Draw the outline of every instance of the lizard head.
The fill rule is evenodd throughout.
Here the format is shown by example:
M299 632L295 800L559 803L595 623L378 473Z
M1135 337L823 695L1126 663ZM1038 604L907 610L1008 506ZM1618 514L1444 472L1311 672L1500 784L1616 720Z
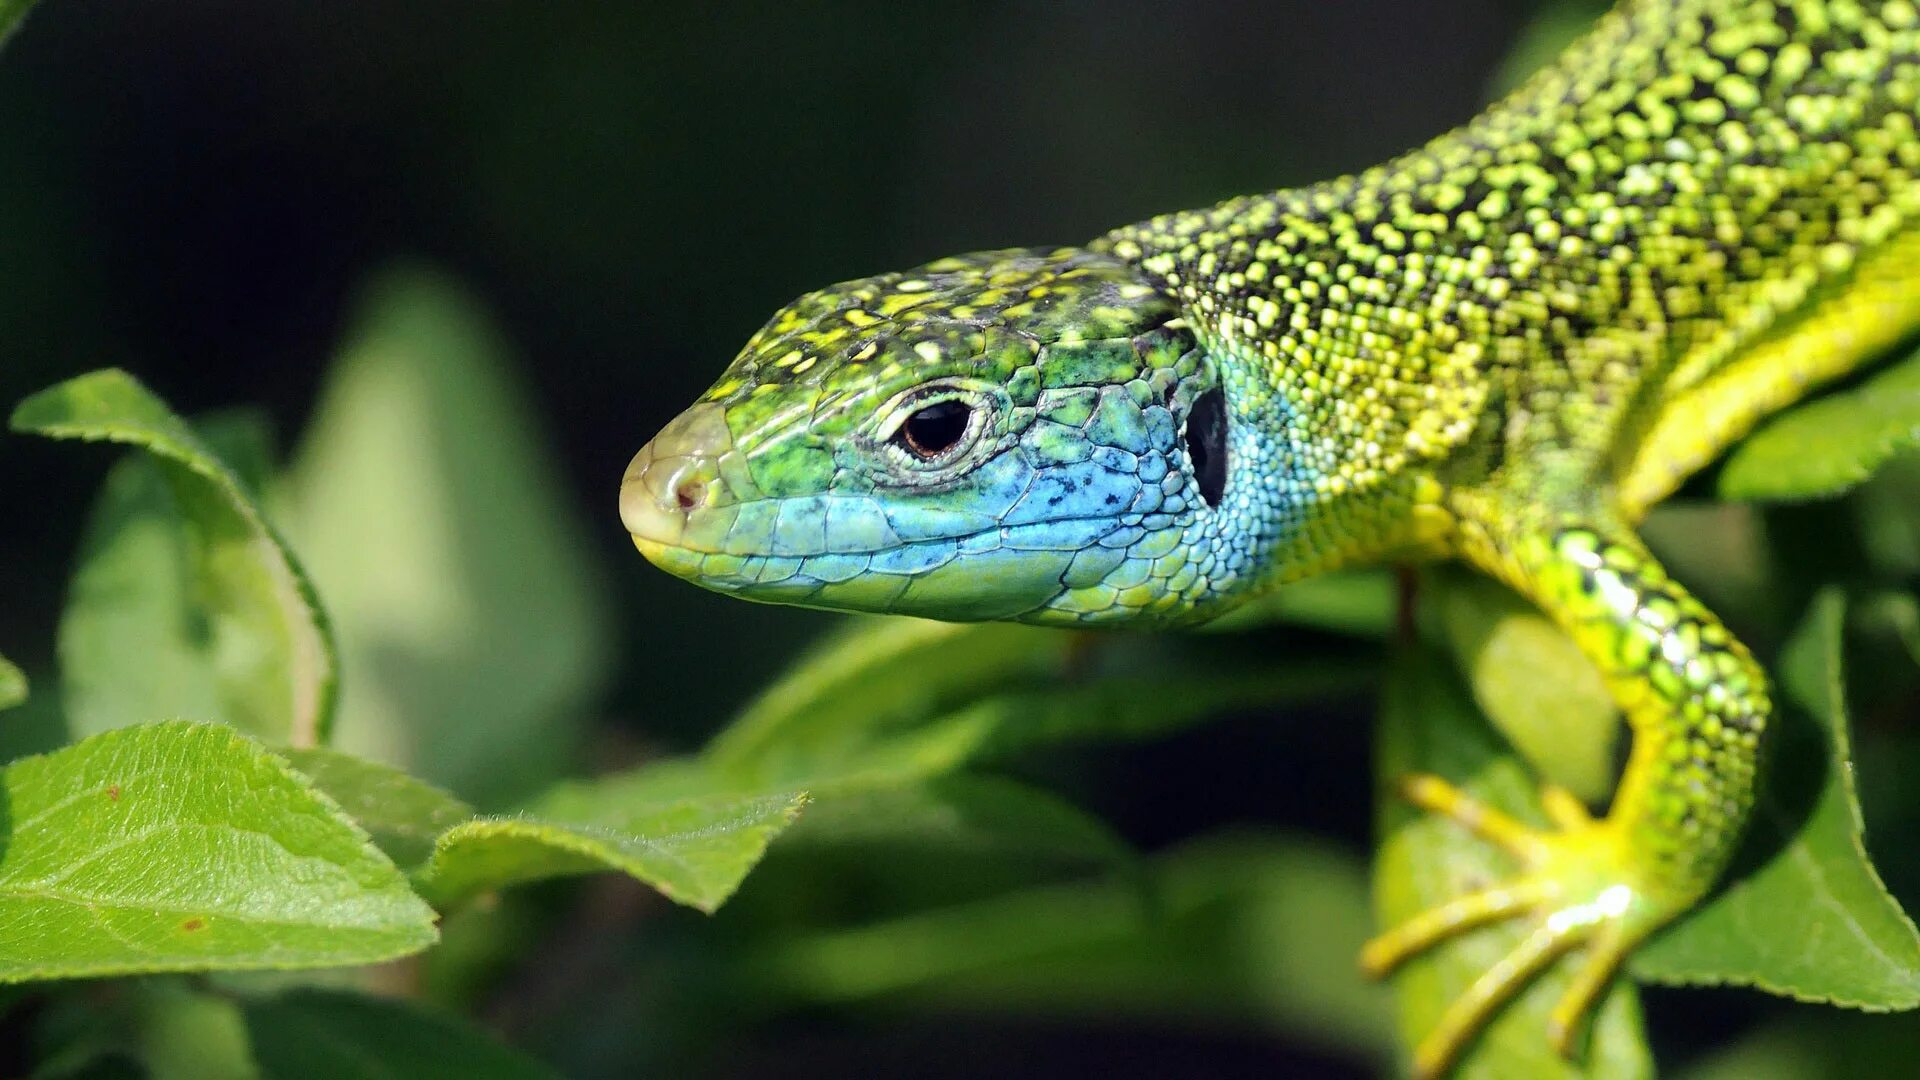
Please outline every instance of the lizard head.
M1077 624L1141 617L1188 620L1247 587L1262 548L1260 503L1277 497L1249 465L1260 454L1254 426L1234 422L1231 390L1169 295L1132 267L1103 253L1064 248L983 253L838 285L802 297L775 315L699 402L676 418L635 456L622 482L621 515L639 550L657 566L703 586L761 601L957 620L1002 619Z

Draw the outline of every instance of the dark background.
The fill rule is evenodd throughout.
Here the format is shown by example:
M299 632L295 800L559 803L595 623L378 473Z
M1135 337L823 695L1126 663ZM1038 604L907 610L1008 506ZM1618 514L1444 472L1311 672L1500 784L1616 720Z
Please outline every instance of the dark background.
M579 502L590 510L632 620L685 619L688 631L623 668L625 695L644 695L654 674L707 660L718 639L753 651L736 693L789 648L805 623L706 599L643 567L620 532L612 499L628 456L707 383L778 304L819 285L975 248L1080 241L1130 219L1366 166L1472 115L1530 6L1486 0L1114 2L925 5L879 2L698 4L362 2L148 3L46 0L0 58L0 403L96 366L127 366L187 414L242 403L269 407L286 443L300 432L358 284L397 255L427 258L473 287L513 339ZM0 492L17 511L0 558L0 651L40 668L101 456L22 439L0 452Z
M619 528L613 497L627 457L710 381L767 314L804 289L970 249L1082 240L1133 218L1368 166L1470 116L1536 5L1512 0L1080 0L1046 3L458 3L429 0L210 3L46 0L0 57L0 406L84 369L124 365L188 415L235 404L263 404L290 445L306 419L360 283L396 257L422 258L469 284L505 328L617 590L623 652L605 714L649 718L645 737L691 747L823 620L708 597L644 566ZM1359 1066L1301 1057L1255 1036L918 1021L872 1026L808 1016L745 1036L715 1068L722 1074L796 1076L923 1072L945 1075L1346 1075ZM1315 771L1354 778L1348 806L1277 794L1256 762L1273 750L1265 718L1224 724L1113 766L1134 781L1097 808L1148 847L1225 820L1265 820L1365 839L1365 708L1284 737ZM11 509L0 559L0 652L46 673L67 570L108 455L9 438L0 447L0 495ZM491 1002L487 1018L519 1035L540 1024L543 986ZM606 1063L578 1045L571 1060Z

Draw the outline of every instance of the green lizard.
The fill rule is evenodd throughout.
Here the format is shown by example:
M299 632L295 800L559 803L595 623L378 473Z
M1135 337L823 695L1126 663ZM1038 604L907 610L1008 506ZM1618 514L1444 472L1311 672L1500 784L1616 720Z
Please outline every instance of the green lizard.
M1510 821L1431 776L1409 778L1405 794L1512 851L1517 875L1422 915L1370 942L1362 962L1377 973L1447 937L1499 919L1531 918L1525 943L1471 986L1414 1054L1416 1074L1442 1073L1490 1014L1557 956L1579 949L1577 975L1550 1022L1561 1048L1637 942L1699 901L1725 867L1753 803L1756 761L1771 709L1766 675L1716 617L1663 572L1633 531L1646 510L1764 417L1920 327L1919 17L1909 0L1628 0L1519 91L1458 131L1362 174L1123 226L1081 248L991 251L838 285L803 297L773 317L708 393L639 452L624 478L621 515L642 553L669 572L747 599L958 620L1007 619L1071 625L1197 623L1284 582L1354 562L1457 557L1521 591L1569 632L1603 674L1634 732L1630 762L1605 818L1550 789L1548 831Z

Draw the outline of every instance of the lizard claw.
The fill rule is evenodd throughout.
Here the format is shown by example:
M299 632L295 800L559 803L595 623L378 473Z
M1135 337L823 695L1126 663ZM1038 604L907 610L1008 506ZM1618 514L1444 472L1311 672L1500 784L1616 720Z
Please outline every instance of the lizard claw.
M1514 949L1479 976L1449 1007L1413 1053L1412 1075L1425 1080L1444 1074L1497 1010L1559 957L1579 947L1586 947L1570 985L1549 1015L1548 1037L1557 1052L1568 1056L1581 1020L1592 1009L1631 949L1684 905L1656 902L1642 885L1629 844L1611 821L1593 819L1575 797L1558 787L1544 790L1541 802L1554 827L1538 830L1478 801L1436 776L1417 774L1403 780L1400 793L1416 806L1447 817L1513 855L1523 868L1514 878L1451 900L1411 918L1364 945L1361 964L1370 975L1383 976L1409 958L1473 928L1527 915L1538 922Z

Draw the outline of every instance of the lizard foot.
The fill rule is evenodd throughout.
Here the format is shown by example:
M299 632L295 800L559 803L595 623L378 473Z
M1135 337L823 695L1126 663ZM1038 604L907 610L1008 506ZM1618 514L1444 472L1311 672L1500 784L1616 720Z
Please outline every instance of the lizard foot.
M1567 990L1549 1016L1549 1038L1558 1053L1569 1055L1578 1023L1592 1009L1629 951L1678 909L1654 898L1623 834L1607 820L1593 818L1573 795L1555 786L1542 790L1542 804L1554 827L1536 830L1482 803L1435 776L1418 774L1403 779L1401 793L1413 805L1449 818L1513 855L1523 867L1514 878L1454 899L1422 913L1368 942L1362 950L1361 965L1371 976L1385 975L1406 959L1468 930L1514 917L1533 916L1538 924L1511 952L1484 973L1451 1005L1413 1053L1413 1076L1426 1080L1442 1075L1498 1009L1561 955L1584 945L1587 950Z

